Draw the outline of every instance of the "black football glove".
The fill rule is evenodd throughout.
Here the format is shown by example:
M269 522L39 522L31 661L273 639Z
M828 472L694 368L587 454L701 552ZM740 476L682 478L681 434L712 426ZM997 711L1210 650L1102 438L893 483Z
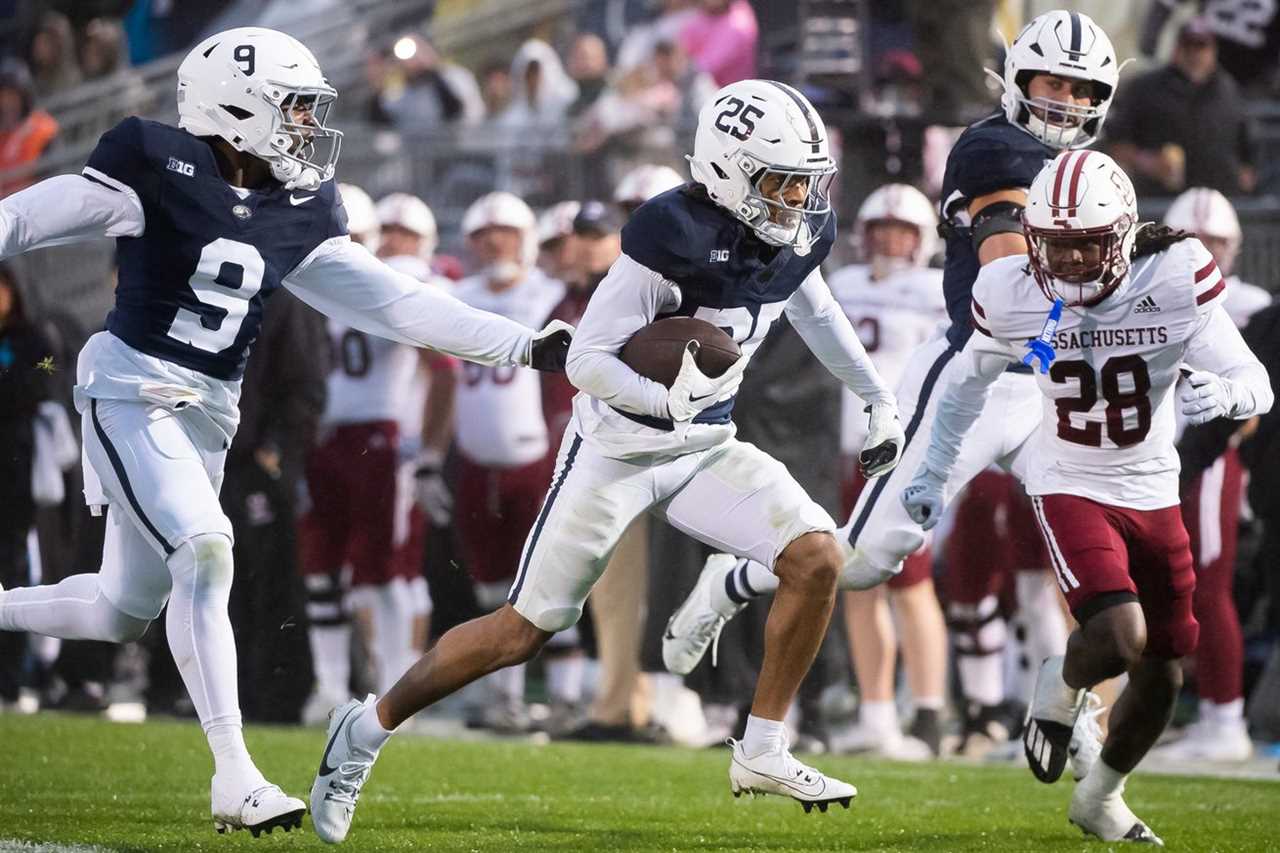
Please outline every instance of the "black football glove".
M553 320L532 337L528 366L541 371L557 373L564 372L568 352L572 339L574 327L560 320Z

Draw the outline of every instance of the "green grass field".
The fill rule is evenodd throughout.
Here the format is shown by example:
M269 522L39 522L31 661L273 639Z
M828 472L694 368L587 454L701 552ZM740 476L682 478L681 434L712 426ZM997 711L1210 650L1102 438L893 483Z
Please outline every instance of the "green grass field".
M861 792L852 809L805 815L798 803L774 798L732 798L726 781L727 753L721 750L445 741L408 736L391 742L375 769L345 848L353 850L563 851L702 850L1102 851L1113 845L1086 841L1064 818L1072 785L1041 786L1022 768L946 764L910 765L827 758L813 762L854 782ZM196 724L160 722L131 726L53 715L33 717L0 716L0 738L6 761L0 776L0 851L15 840L82 845L122 851L311 850L323 848L305 820L302 833L217 836L208 815L209 757ZM1275 851L1280 849L1280 783L1142 776L1131 782L1127 801L1174 849L1192 851ZM305 797L324 741L321 730L250 728L246 738L262 769L286 790Z

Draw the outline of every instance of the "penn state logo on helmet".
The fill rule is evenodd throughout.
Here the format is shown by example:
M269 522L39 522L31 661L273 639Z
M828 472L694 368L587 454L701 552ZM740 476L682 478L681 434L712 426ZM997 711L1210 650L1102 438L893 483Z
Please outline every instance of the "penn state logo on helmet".
M338 93L325 79L314 55L300 42L284 33L261 27L242 27L212 35L194 47L179 66L177 100L180 127L197 136L219 136L237 149L254 155L269 163L273 176L288 188L312 191L333 177L343 134L325 123Z
M828 138L822 120L807 99L794 88L775 81L743 80L721 88L700 112L693 153L689 158L693 180L703 186L711 199L751 228L760 239L772 245L792 247L797 254L807 255L831 212L828 189L837 168L828 151Z
M1129 177L1109 156L1091 150L1061 152L1032 182L1023 218L1032 272L1048 299L1062 299L1066 306L1094 305L1104 299L1121 284L1128 272L1137 229L1136 195Z
M1110 38L1088 15L1072 11L1055 10L1038 16L1026 25L1006 51L1003 76L987 71L1003 88L1001 103L1008 120L1053 148L1064 149L1087 146L1098 138L1117 84L1120 68ZM1093 82L1093 97L1090 105L1068 104L1044 98L1032 99L1028 93L1028 82L1038 73Z

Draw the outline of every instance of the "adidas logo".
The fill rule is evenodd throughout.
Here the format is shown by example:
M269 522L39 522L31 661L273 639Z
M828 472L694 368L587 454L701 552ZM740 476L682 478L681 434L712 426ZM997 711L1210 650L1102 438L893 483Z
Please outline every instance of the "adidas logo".
M1152 296L1148 295L1139 301L1133 311L1134 314L1143 314L1160 313L1162 309L1157 305Z

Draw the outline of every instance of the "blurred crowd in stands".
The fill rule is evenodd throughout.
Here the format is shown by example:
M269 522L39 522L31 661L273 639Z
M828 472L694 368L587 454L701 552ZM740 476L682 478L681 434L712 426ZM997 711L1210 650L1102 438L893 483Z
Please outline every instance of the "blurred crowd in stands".
M242 704L249 720L315 723L350 693L385 689L442 631L502 602L543 495L574 391L562 378L458 363L333 326L282 291L272 299L244 381L241 426L232 448L221 499L236 528L233 616L240 653ZM457 240L446 244L428 191L391 193L375 201L354 185L341 185L353 239L425 284L538 328L550 316L575 321L621 249L620 232L635 206L688 180L680 156L699 109L719 86L781 66L760 41L796 4L729 0L581 2L569 25L538 31L505 57L468 66L443 54L424 31L405 32L368 53L359 121L408 136L449 127L479 138L530 138L567 132L566 158L599 156L607 184L592 198L563 199L538 211L510 192L487 192L467 205ZM1009 750L1038 648L1028 637L1052 583L1018 485L995 477L974 485L912 585L847 598L793 715L800 748L879 752L903 759ZM683 679L664 672L660 647L664 622L692 586L709 552L677 531L642 517L620 544L580 626L555 639L531 667L494 674L445 710L473 727L597 740L717 743L738 725L759 663L765 607L730 623L711 660ZM1177 0L1143 1L1142 51L1155 56L1163 29L1175 27L1166 61L1123 77L1102 144L1131 172L1145 199L1185 194L1180 225L1202 233L1226 275L1242 231L1226 197L1277 190L1276 151L1259 138L1249 106L1276 97L1280 13L1257 32L1212 15L1169 24ZM72 388L78 347L91 331L67 308L28 313L23 297L41 286L0 266L0 583L7 587L81 572L101 554L102 524L82 506ZM1209 741L1231 747L1208 758L1242 759L1250 750L1242 703L1251 690L1254 735L1280 741L1279 519L1259 506L1280 467L1255 465L1250 483L1239 462L1267 458L1257 441L1235 436L1226 463L1214 454L1191 468L1213 470L1222 519L1196 501L1188 510L1212 535L1219 573L1204 613L1230 641L1191 683L1185 721L1195 718L1195 684ZM995 0L887 0L863 5L870 29L866 85L852 103L820 82L805 87L838 130L851 115L847 171L859 172L859 122L918 121L919 163L896 176L930 194L929 140L942 139L942 158L957 129L995 106L980 69L999 61ZM57 117L40 108L63 91L187 46L226 5L144 1L34 4L5 28L9 49L0 67L0 171L35 160L57 143ZM815 498L841 519L852 462L843 392L783 322L758 353L737 405L739 433L785 462ZM141 702L150 713L192 713L162 637L163 619L129 648L0 634L0 706L89 711ZM845 270L868 287L887 275L937 264L932 215L882 213L844 218L842 246L827 273L834 286ZM1256 300L1238 318L1264 338L1275 327L1266 292L1244 288ZM617 141L667 153L655 163L609 169ZM856 293L843 302L873 355L878 327L861 314ZM982 588L959 589L975 561L986 566ZM887 654L888 692L866 680ZM868 192L849 189L844 207L858 211ZM886 164L870 170L875 185L896 177ZM899 241L876 235L885 224L904 228Z

